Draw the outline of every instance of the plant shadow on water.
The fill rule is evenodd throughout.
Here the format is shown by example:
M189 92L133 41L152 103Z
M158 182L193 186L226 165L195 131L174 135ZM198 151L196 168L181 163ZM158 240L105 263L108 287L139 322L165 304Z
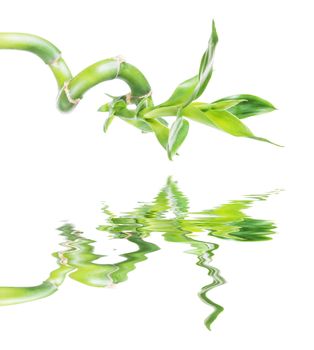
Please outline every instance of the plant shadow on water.
M122 261L110 263L99 263L95 261L105 256L94 253L94 245L95 241L85 238L83 232L76 230L72 224L66 224L58 229L64 241L60 244L64 249L53 254L58 263L58 268L51 272L48 278L40 285L28 287L0 287L0 305L8 305L32 301L49 296L58 290L65 278L69 277L88 286L99 287L106 287L126 281L130 272L135 269L137 264L147 259L147 254L152 253L160 249L157 245L145 240L153 232L162 233L165 241L186 244L193 248L186 252L197 256L197 265L206 269L212 282L202 287L199 293L200 299L211 307L212 311L204 322L208 330L219 314L223 311L223 307L209 299L208 292L212 289L225 283L225 281L217 268L211 266L211 261L218 244L205 241L198 238L197 233L205 233L213 237L238 241L261 241L270 240L275 228L274 224L270 221L252 218L242 212L256 202L265 200L271 195L279 192L275 191L260 195L249 195L240 200L234 200L215 208L196 212L189 212L189 202L187 198L179 189L176 183L169 177L166 184L151 203L142 203L134 210L117 216L105 206L102 210L106 218L106 224L98 227L99 232L107 233L109 239L123 239L137 245L138 249L121 255Z

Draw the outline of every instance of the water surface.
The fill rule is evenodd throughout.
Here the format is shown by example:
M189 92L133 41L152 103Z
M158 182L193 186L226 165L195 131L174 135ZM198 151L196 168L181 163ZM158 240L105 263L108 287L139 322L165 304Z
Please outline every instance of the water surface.
M152 233L160 233L166 242L187 245L186 253L195 255L196 265L207 270L208 276L208 284L200 286L199 295L200 299L209 306L209 314L204 323L209 330L213 322L223 310L223 306L217 304L210 297L210 290L226 283L219 269L212 264L214 253L219 247L218 243L211 242L211 236L217 242L216 238L241 242L270 240L275 231L275 225L272 221L252 218L243 211L258 202L267 200L269 196L277 193L277 191L259 195L249 195L237 200L232 200L215 208L194 212L189 210L189 200L180 190L176 182L169 177L165 185L151 202L139 204L134 210L119 214L113 213L107 205L102 208L103 222L97 226L100 235L105 235L108 242L113 240L117 247L122 240L133 243L129 246L138 248L120 254L118 259L113 254L103 255L96 254L94 245L95 241L90 239L72 223L65 224L57 229L60 237L60 250L52 253L56 260L56 269L50 272L47 279L39 285L23 287L0 287L0 305L9 305L33 301L49 296L58 291L66 278L70 278L80 283L93 287L108 287L126 281L132 271L149 257L149 255L159 250L159 246L147 240Z

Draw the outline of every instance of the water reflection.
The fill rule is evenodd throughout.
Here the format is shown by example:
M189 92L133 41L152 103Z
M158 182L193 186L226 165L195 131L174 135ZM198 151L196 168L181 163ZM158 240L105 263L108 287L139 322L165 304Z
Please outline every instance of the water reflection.
M186 252L196 256L197 260L196 264L206 269L210 278L210 283L202 287L199 293L201 300L211 307L211 312L204 322L208 330L219 314L223 311L223 307L212 301L208 295L210 290L225 283L218 269L211 264L214 251L218 248L218 244L207 241L208 236L239 241L262 241L269 240L274 232L275 226L271 221L251 218L243 212L256 202L265 200L277 191L261 195L251 195L239 200L234 200L213 209L204 210L199 212L190 212L188 199L179 189L176 183L170 177L166 184L151 203L142 203L132 211L118 215L111 212L107 206L102 209L105 219L105 224L99 226L98 230L107 235L108 240L113 238L117 245L123 240L131 243L132 250L126 253L120 254L120 259L117 263L114 257L95 254L94 249L94 241L87 238L71 224L66 224L58 229L63 240L61 244L62 249L52 254L57 260L58 266L41 285L29 287L0 287L0 305L8 305L31 301L46 297L56 292L67 277L89 286L96 287L106 287L126 281L130 272L134 270L137 264L147 259L147 255L160 249L157 245L145 240L153 233L160 232L166 241L188 245L190 249ZM104 257L112 263L100 263L99 259ZM133 250L135 244L137 249Z

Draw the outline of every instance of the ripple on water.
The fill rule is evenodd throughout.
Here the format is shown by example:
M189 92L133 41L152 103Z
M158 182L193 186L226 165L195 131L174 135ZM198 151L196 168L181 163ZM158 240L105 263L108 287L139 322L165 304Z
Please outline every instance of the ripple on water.
M9 305L32 301L50 296L57 291L67 277L92 287L109 287L127 280L129 273L135 269L137 264L146 260L149 254L159 250L159 246L146 240L153 232L160 233L166 242L185 244L190 248L185 252L196 256L196 265L206 269L211 282L200 288L199 298L211 308L211 312L204 322L208 330L219 314L223 311L223 307L209 298L209 291L225 283L218 268L212 266L212 258L219 245L208 241L208 237L241 241L263 241L271 239L271 235L275 233L275 226L273 222L267 220L255 219L245 214L244 210L249 208L257 202L267 200L269 196L279 193L275 191L259 195L250 195L238 200L233 200L214 208L196 212L190 212L188 199L180 190L176 182L169 178L166 183L151 203L141 203L132 211L117 215L110 211L108 205L102 208L105 223L97 227L100 232L107 235L108 240L115 240L118 247L120 240L131 242L132 251L120 254L121 259L117 262L115 257L96 254L94 250L94 240L89 239L72 224L68 223L58 228L59 234L62 241L60 242L61 250L53 253L57 263L57 267L44 282L36 286L22 287L0 287L0 305ZM198 233L206 234L207 239L202 238ZM101 258L105 258L106 263L100 263ZM134 244L138 249L133 250Z

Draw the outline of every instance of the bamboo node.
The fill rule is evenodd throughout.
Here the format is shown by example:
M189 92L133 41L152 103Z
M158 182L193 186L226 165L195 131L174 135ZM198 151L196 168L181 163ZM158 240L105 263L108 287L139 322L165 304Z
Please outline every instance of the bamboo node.
M140 96L136 96L136 98L141 99L147 98L152 96L152 90L150 90L147 94Z
M130 93L129 92L126 96L125 94L125 99L127 103L127 104L131 104L133 99L139 99L137 100L145 99L151 96L152 95L152 91L150 90L147 94L139 96L134 96Z
M53 59L53 60L48 63L48 65L52 66L56 66L60 60L61 58L61 54L60 54Z
M63 265L67 266L68 264L68 260L63 254L63 252L58 252L58 256L60 264Z
M117 70L116 74L115 79L117 78L120 72L121 66L121 64L125 62L125 58L121 55L119 55L115 57L114 58L117 63Z
M131 104L132 102L132 97L131 93L129 93L125 95L125 99L127 104Z
M74 99L71 97L68 85L69 85L69 81L65 81L67 82L64 82L63 91L64 91L66 96L68 100L71 104L76 105L80 102L81 99L80 98Z

